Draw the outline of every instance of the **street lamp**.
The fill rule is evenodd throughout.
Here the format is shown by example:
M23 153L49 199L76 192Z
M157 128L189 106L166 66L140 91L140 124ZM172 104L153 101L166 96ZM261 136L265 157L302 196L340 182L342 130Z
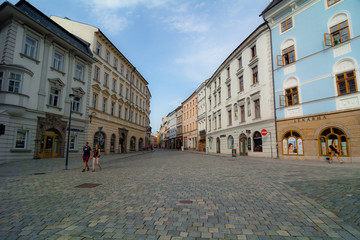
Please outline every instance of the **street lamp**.
M69 94L70 102L70 107L69 122L68 131L67 148L66 159L65 166L65 170L68 170L68 159L69 151L70 135L71 124L72 108L72 100L74 96L74 94Z

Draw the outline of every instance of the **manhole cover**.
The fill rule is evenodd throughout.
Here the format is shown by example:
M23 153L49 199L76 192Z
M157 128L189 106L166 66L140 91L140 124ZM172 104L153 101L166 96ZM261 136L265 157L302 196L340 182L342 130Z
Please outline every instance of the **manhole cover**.
M178 202L185 204L190 204L194 202L190 200L189 200L181 200Z
M102 184L89 183L85 183L77 186L75 187L77 188L93 188L98 186Z
M42 172L38 172L40 173L34 173L34 175L41 175L46 174Z

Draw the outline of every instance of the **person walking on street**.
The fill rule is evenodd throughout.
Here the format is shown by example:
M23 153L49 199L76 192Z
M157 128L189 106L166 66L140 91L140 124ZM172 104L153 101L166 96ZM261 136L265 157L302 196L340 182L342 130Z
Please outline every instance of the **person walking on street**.
M329 151L331 155L330 154L329 163L330 165L331 163L333 155L334 157L335 155L340 163L341 164L344 162L340 160L339 155L338 147L339 146L335 145L335 140L332 140L332 144L329 147Z
M92 147L88 146L88 142L85 142L85 146L83 147L83 151L82 155L84 163L84 170L83 168L82 172L85 172L85 170L89 171L88 161L90 157L91 153L91 148Z
M93 157L92 168L92 172L95 172L95 161L101 171L101 167L99 162L100 154L100 149L98 143L95 147L95 148L93 152Z

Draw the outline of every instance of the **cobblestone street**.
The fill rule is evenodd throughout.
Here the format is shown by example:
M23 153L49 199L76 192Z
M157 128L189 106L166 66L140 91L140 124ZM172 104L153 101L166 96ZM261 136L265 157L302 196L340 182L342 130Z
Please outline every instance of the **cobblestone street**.
M37 160L4 164L0 166L1 181L0 230L0 239L178 239L348 239L360 239L360 183L360 164L339 164L335 161L330 165L325 162L311 162L223 156L192 152L158 150L151 153L142 153L128 154L124 157L106 156L101 160L103 170L94 172L81 172L81 159L71 159L69 170L65 171L63 159ZM85 183L101 184L91 188L76 187Z

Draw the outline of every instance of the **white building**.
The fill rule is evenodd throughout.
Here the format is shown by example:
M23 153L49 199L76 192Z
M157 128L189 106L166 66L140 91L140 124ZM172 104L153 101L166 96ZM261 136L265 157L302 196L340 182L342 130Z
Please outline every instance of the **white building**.
M70 108L70 101L72 101L72 115L70 145L70 156L75 155L81 156L83 145L86 139L86 125L88 119L87 110L89 101L91 66L95 61L87 43L78 39L57 24L26 1L20 1L15 5L5 1L0 7L0 38L2 42L0 46L0 88L1 92L0 99L0 120L1 124L0 143L0 149L1 161L9 161L17 159L63 157L66 152L68 127Z
M198 106L197 111L198 109L198 114L197 118L198 124L199 144L198 142L199 150L200 152L206 151L206 127L207 129L206 122L206 87L205 85L206 81L199 86L199 87L197 91Z
M276 157L276 141L274 108L271 53L270 36L270 32L266 24L263 23L241 43L219 67L212 77L206 81L207 115L207 146L211 152L232 154L232 149L237 149L237 154L262 157ZM268 135L262 136L261 131L266 128Z
M170 113L169 113L167 117L168 119L167 125L168 127L167 131L168 138L168 142L167 147L173 149L177 148L176 147L177 126L177 117L176 110L175 110Z

